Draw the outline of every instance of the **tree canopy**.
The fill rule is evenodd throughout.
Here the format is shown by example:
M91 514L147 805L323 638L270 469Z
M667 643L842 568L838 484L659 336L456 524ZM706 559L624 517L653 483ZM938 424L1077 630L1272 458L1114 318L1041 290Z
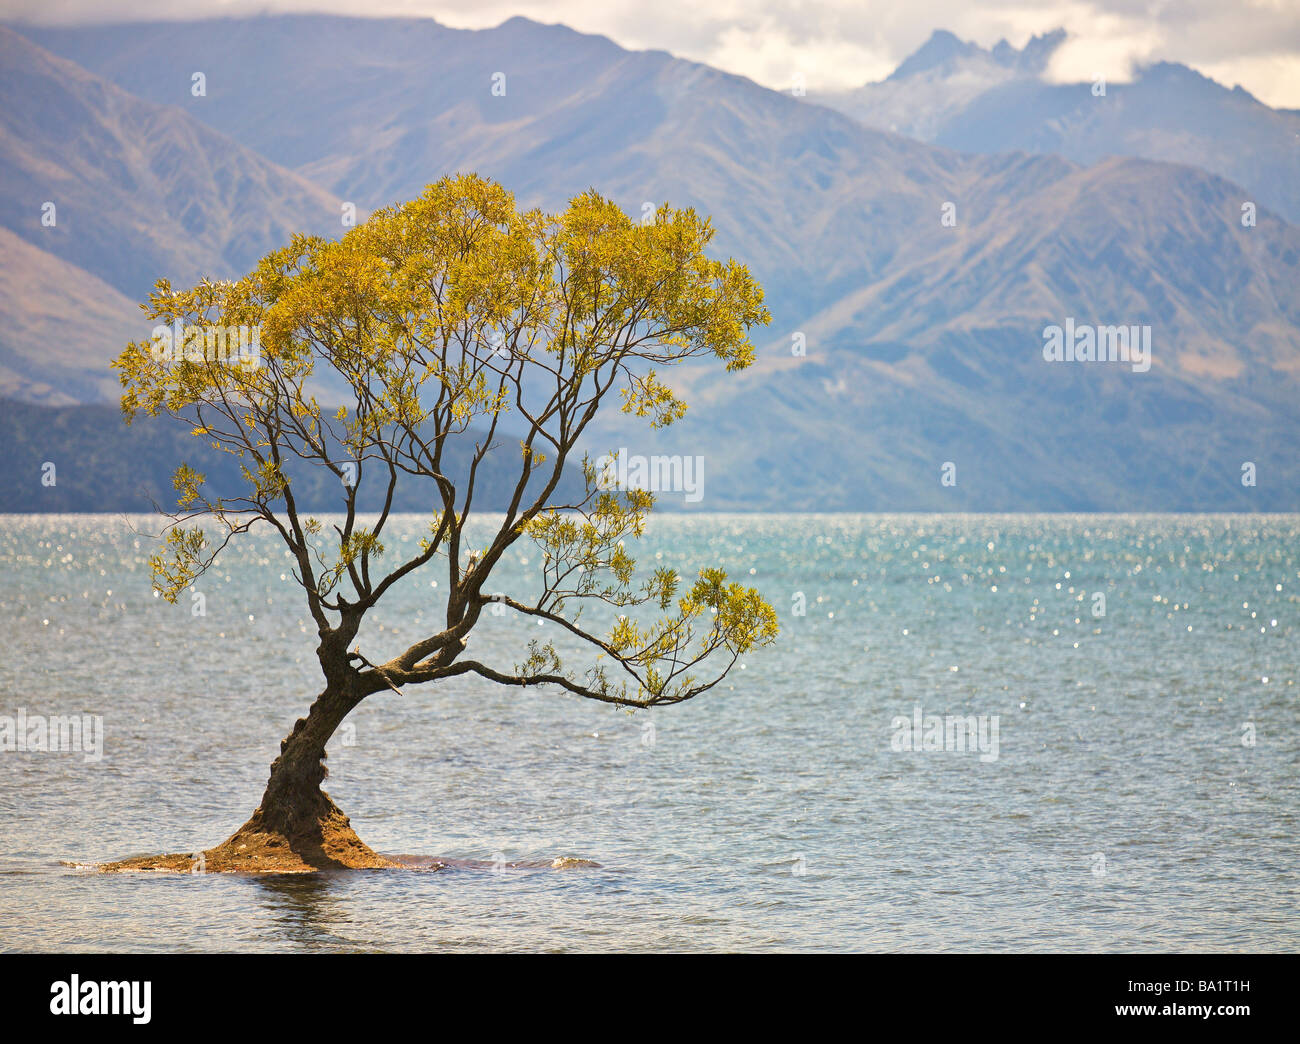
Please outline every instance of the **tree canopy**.
M639 574L628 545L641 535L655 498L646 489L603 489L595 466L577 450L588 425L606 401L658 428L682 418L687 406L659 376L660 369L693 358L714 357L730 371L747 367L755 357L749 331L769 321L761 288L743 264L707 257L713 228L693 211L662 207L647 222L634 222L614 203L589 190L557 214L520 210L504 187L474 174L438 180L416 200L377 212L336 241L298 235L238 281L205 281L182 291L161 280L145 308L149 319L177 331L181 343L166 351L160 338L129 344L117 359L125 417L169 415L191 425L193 435L238 458L243 486L231 496L210 493L202 475L182 463L174 475L179 509L170 515L165 549L153 558L155 589L174 602L240 533L270 525L283 540L321 638L319 654L327 682L355 695L471 673L509 685L553 684L587 697L636 708L681 702L713 687L744 652L776 638L776 614L760 595L707 566L686 583L670 568ZM396 583L439 558L448 578L445 624L382 662L371 662L353 646L363 617ZM535 643L510 667L464 658L466 639L486 605L496 601L517 613L555 623L593 654L576 668L563 663L553 643ZM518 475L505 513L489 515L491 536L470 547L468 529L480 466L490 450L518 441ZM388 562L384 537L398 483L426 485L431 506L427 533L412 556ZM509 546L531 539L541 551L541 581L528 595L492 593L486 581ZM339 478L339 518L322 520L300 511L294 497L294 469L326 467ZM257 330L257 352L222 351L203 330ZM608 607L614 621L598 632L584 629L580 608L593 602ZM448 468L446 448L461 439L474 445L467 467ZM362 513L356 503L362 481L381 492L381 510ZM566 469L581 468L583 495L557 497Z

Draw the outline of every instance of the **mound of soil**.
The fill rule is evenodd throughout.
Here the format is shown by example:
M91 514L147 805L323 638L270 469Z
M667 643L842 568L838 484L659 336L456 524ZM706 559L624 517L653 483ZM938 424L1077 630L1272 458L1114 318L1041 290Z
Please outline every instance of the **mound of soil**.
M307 873L333 869L385 869L405 866L379 855L362 842L352 829L346 815L331 805L330 811L308 828L287 837L284 831L269 828L264 824L260 811L223 844L201 853L160 855L137 857L101 865L99 869L104 872L143 871L254 873Z

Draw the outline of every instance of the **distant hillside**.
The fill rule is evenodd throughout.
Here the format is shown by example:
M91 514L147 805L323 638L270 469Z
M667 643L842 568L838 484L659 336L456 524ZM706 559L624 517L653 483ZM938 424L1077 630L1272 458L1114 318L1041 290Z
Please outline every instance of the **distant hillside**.
M111 398L118 393L118 382L107 366L128 342L143 335L149 329L138 306L104 280L37 247L0 226L0 396L57 405Z
M1104 97L1093 93L1093 83L1059 84L1045 78L1053 52L1067 39L1064 30L1033 38L1021 51L1003 43L986 50L939 30L886 80L845 92L810 94L807 100L836 108L869 126L964 151L1055 153L1087 165L1116 154L1197 166L1244 186L1253 200L1294 222L1300 221L1300 113L1269 108L1239 87L1229 89L1179 63L1160 62L1138 69L1132 83L1106 83Z
M257 155L179 109L144 101L0 26L0 176L6 189L0 196L0 224L38 248L94 274L132 300L141 300L159 277L190 284L205 275L221 278L241 274L260 256L298 230L333 235L341 231L340 203L323 189ZM46 202L55 203L55 225L41 223ZM189 92L189 73L182 88Z
M608 40L517 18L487 31L452 30L429 20L292 16L23 31L135 93L171 104L363 209L411 197L442 173L472 169L500 179L526 205L558 206L593 185L637 216L648 201L694 206L715 222L715 253L745 260L766 288L773 317L752 370L724 378L705 365L671 374L692 405L684 423L654 437L619 415L602 419L587 447L650 453L662 448L707 458L703 508L890 510L1279 509L1297 506L1300 378L1300 232L1266 204L1244 225L1241 209L1258 191L1187 165L1113 158L1086 166L1055 154L963 153L868 127L844 114L660 52L628 52ZM958 109L1007 84L1037 83L1057 40L1049 35L1020 52L1004 46L989 52L943 37L890 80L905 110L924 111L953 85L944 70L960 62L983 87ZM1151 327L1151 371L1043 361L1042 330L1067 321ZM241 55L240 76L209 73L207 98L188 96L193 69L220 69L230 54ZM1183 136L1181 108L1150 110ZM1259 485L1240 486L1241 463L1259 464ZM958 464L956 486L939 484L942 463ZM919 76L934 90L906 102Z
M717 249L743 258L760 271L777 314L802 316L872 277L914 236L918 224L959 188L958 157L891 135L865 131L850 120L725 73L660 52L628 52L606 38L515 18L490 31L453 30L428 19L363 19L320 16L272 17L21 31L145 99L172 105L367 210L416 197L427 183L446 173L471 170L499 179L526 204L555 208L593 185L638 216L645 202L695 206L712 216L719 232ZM240 54L243 76L209 75L207 98L190 98L187 85L193 68L221 68L230 54ZM505 94L492 93L499 73Z
M168 510L176 507L171 477L177 464L184 460L207 477L207 489L218 494L237 495L242 488L237 462L229 455L212 450L206 442L190 435L188 426L164 419L140 419L128 428L117 406L50 407L0 400L0 513L47 512L148 512L155 502ZM498 439L499 448L489 453L476 477L475 505L482 511L503 510L508 504L518 472L518 448L513 438ZM325 513L345 509L338 477L322 469L300 469L291 480L301 510ZM438 495L431 480L421 486L408 481L400 487L394 511L431 512ZM363 473L358 490L358 508L369 513L381 509L384 490ZM472 442L447 446L447 474L454 480L466 474ZM561 495L579 494L584 485L579 467L561 485ZM42 485L43 466L54 463L55 485Z

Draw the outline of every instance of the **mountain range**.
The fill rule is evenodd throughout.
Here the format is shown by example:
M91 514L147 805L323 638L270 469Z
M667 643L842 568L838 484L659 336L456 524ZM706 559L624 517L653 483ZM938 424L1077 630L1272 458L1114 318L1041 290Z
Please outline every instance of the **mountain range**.
M1164 79L1196 73L1155 68L1097 98L1088 85L1053 85L1044 78L1060 33L986 51L939 33L886 81L841 95L798 98L663 52L629 52L606 39L516 18L489 30L452 30L431 20L282 16L0 32L0 165L5 181L0 299L0 394L66 406L110 395L106 365L137 318L127 314L155 277L231 276L296 229L337 235L344 202L365 211L411 197L444 173L472 169L501 180L525 204L553 208L592 185L637 215L647 202L694 206L714 219L716 252L745 260L765 286L773 316L753 368L735 376L696 366L674 375L692 406L685 420L654 437L616 415L591 436L589 449L703 456L706 509L831 510L1292 510L1299 508L1300 240L1286 167L1295 117L1205 81L1213 112L1193 127ZM1045 362L1043 329L1066 324L1149 326L1152 365L1143 373L1121 364ZM41 205L59 200L57 228L41 226ZM1241 485L1244 463L1256 465L1257 485ZM1214 145L1216 120L1237 134Z
M963 151L1054 153L1088 166L1112 155L1134 156L1200 167L1249 189L1257 202L1273 209L1293 223L1300 221L1300 112L1271 109L1239 86L1228 89L1181 63L1159 62L1138 66L1128 82L1058 83L1052 77L1051 61L1067 39L1064 29L1034 37L1019 51L1003 41L987 50L940 29L885 80L848 91L808 95L810 100L845 112L863 124Z

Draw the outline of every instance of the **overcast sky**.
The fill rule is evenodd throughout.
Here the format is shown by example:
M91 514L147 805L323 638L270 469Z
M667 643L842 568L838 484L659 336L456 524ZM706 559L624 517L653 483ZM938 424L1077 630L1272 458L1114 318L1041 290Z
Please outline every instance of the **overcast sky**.
M4 19L66 24L116 20L306 11L368 15L397 14L432 16L447 25L476 28L495 25L516 14L606 35L629 49L658 48L747 76L772 87L785 88L801 73L810 89L854 86L883 77L939 27L987 47L1004 38L1019 47L1031 36L1063 25L1072 35L1050 71L1056 80L1085 81L1100 73L1113 80L1123 77L1135 62L1165 59L1184 62L1230 87L1239 84L1270 105L1300 108L1300 0L835 0L360 0L0 0Z

